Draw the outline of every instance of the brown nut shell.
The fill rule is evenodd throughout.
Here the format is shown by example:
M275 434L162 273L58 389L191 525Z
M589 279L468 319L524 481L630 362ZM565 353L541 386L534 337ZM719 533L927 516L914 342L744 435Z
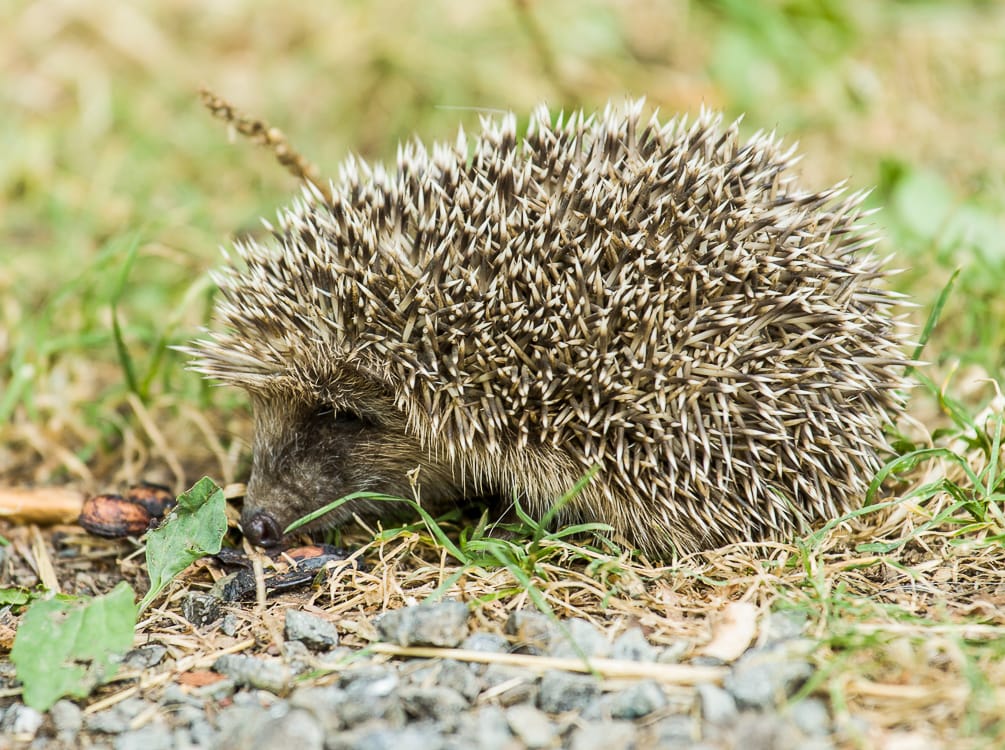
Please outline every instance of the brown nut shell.
M78 522L88 532L95 535L110 538L141 535L149 528L152 518L151 514L143 505L137 504L115 494L104 494L92 497L85 501Z

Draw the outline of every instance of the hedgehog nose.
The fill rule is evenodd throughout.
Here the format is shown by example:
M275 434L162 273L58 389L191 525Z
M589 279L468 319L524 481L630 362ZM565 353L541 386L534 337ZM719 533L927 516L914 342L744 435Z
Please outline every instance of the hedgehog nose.
M278 545L283 536L282 528L277 520L270 514L259 509L246 518L242 515L242 527L245 537L254 545L269 547Z

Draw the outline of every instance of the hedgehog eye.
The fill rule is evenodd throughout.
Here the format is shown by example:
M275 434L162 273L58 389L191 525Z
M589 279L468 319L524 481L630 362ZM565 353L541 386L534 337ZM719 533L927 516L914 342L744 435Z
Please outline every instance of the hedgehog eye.
M364 424L366 421L361 416L354 412L347 410L341 410L336 412L335 412L333 421L338 424Z
M350 426L354 425L362 427L371 424L370 420L366 419L356 412L348 409L337 409L330 404L326 404L315 409L311 416L313 420L317 420L329 424L334 424L342 426Z

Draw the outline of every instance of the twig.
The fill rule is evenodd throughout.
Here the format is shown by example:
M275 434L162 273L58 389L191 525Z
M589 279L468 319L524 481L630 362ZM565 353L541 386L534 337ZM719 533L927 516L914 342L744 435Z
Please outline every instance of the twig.
M83 493L77 491L53 487L27 488L8 487L0 486L0 518L15 524L24 524L31 523L43 525L62 523L73 523L79 517L84 499Z
M256 143L268 148L283 167L294 176L315 188L328 203L332 200L330 189L324 182L317 167L290 145L284 133L277 128L271 126L264 120L248 116L230 103L203 86L200 90L200 96L203 103L213 116L227 123L239 133Z
M446 658L469 662L518 666L542 672L553 669L584 673L594 672L606 678L644 678L653 679L667 684L690 685L712 682L719 683L728 671L726 667L695 665L649 663L600 658L592 658L587 662L581 659L538 656L519 654L487 652L454 648L404 647L384 642L371 643L366 649L379 654L409 658Z

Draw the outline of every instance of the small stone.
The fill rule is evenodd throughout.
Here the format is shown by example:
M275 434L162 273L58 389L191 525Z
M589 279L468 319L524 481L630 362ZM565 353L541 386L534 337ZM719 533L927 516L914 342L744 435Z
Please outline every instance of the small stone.
M223 618L220 627L221 632L230 637L236 636L240 626L241 620L233 613L226 613Z
M175 748L217 748L217 732L205 718L200 718L189 723L186 729L180 728L176 731L179 733L183 732L188 735L188 742L184 742L184 737L179 737L174 744Z
M84 726L88 731L117 735L124 733L129 730L130 724L134 717L146 711L152 705L140 698L129 698L106 710L84 716Z
M574 618L562 622L560 626L555 628L547 653L552 657L561 658L604 658L610 653L610 645L602 633L588 621L578 618Z
M510 649L510 645L508 640L498 634L485 632L475 632L465 638L460 647L467 650L491 653L508 653Z
M124 732L115 737L113 747L117 750L172 750L174 743L173 732L162 723L151 723L137 729Z
M238 688L234 680L226 678L201 686L192 688L190 694L193 699L201 701L219 702L229 698L235 694Z
M675 714L662 718L649 726L646 735L647 741L644 746L660 748L662 750L677 750L677 748L691 750L696 747L695 743L700 735L698 723L692 715Z
M324 731L314 714L306 710L293 708L278 716L273 716L260 725L248 750L275 750L279 748L294 748L298 750L324 750Z
M509 665L497 664L491 664L486 669L482 677L487 690L491 690L494 697L495 702L504 707L529 701L533 702L539 691L536 677L525 669Z
M56 702L49 711L58 739L65 744L76 745L74 741L83 725L83 717L81 709L70 700L63 699Z
M710 724L722 726L732 725L738 715L738 711L735 700L729 692L713 684L700 684L696 687L700 701L702 716Z
M506 717L510 730L529 748L541 748L550 746L555 742L557 735L557 729L546 714L529 704L522 704L513 706L506 710Z
M788 718L773 712L764 713L745 711L740 714L734 726L735 737L741 738L745 750L808 750L805 737Z
M655 661L664 664L674 664L679 663L692 648L692 643L689 639L683 638L676 638L671 640L668 644L659 649Z
M285 636L288 641L300 641L313 651L327 651L338 645L338 633L333 623L321 617L295 609L287 609L285 615Z
M400 728L389 728L381 723L377 722L361 726L348 732L344 732L334 737L327 737L326 750L440 750L444 745L442 734L435 725L419 723Z
M582 723L573 731L569 747L573 750L612 750L620 748L631 748L635 746L637 731L635 726L629 721L592 721Z
M409 677L410 683L417 686L425 687L433 685L448 687L458 692L469 702L475 699L481 691L482 687L473 667L480 666L462 662L452 659L445 659L430 662L419 667Z
M614 659L641 662L652 662L656 660L657 650L648 641L640 628L634 627L627 630L615 639L611 647L610 657Z
M128 668L140 670L150 668L160 663L168 651L163 645L157 644L150 644L137 648L133 649L127 652L123 660L123 665Z
M725 678L724 686L735 698L739 706L760 709L768 709L779 705L794 693L813 673L813 666L803 659L793 656L788 648L752 649L739 658Z
M635 719L648 715L667 706L667 698L661 685L653 680L644 680L636 683L624 689L601 696L600 700L602 715L614 719Z
M196 592L190 592L182 599L181 611L186 620L198 627L204 627L221 618L221 600L214 595Z
M281 649L283 661L286 663L294 676L298 676L314 669L317 659L303 642L298 640L286 640L282 645Z
M539 708L548 713L560 713L572 710L583 710L600 694L600 686L597 681L592 675L576 674L568 673L556 670L550 670L545 672L541 679L537 703Z
M372 719L379 719L391 727L398 728L405 725L406 717L398 691L399 685L399 678L392 670L369 670L366 675L359 675L345 687L346 700L337 706L337 716L346 727L354 727Z
M29 742L34 739L44 719L42 713L21 703L17 703L10 706L4 715L0 728L3 734L19 742Z
M161 695L160 700L161 705L168 707L172 707L183 705L202 707L203 702L190 695L180 684L171 682L166 685Z
M449 746L453 750L469 750L474 747L483 750L519 750L519 744L510 731L506 715L501 707L494 705L487 705L466 713L461 718L456 732Z
M445 601L434 604L422 604L386 612L378 617L375 624L381 639L402 646L422 646L457 647L468 634L467 621L469 612L465 604L455 601Z
M830 714L826 704L822 700L815 698L807 698L789 706L789 713L794 723L805 733L812 736L821 736L828 735L831 730Z
M547 651L552 638L553 630L551 621L543 614L534 610L522 609L511 612L504 627L504 631L507 635L512 637L515 649L523 653L542 654Z
M469 703L461 694L452 688L440 686L422 687L402 687L399 691L399 696L406 714L415 719L430 719L440 722L448 731L452 731L456 726L459 716L468 709Z
M320 722L326 735L334 734L344 728L339 712L342 705L348 700L346 691L338 686L305 686L296 689L289 698L289 703L292 708L301 708L312 712Z
M221 710L217 717L216 721L218 732L214 748L218 750L246 750L251 747L265 722L269 720L275 707L264 708L258 705L248 705L236 702ZM238 693L235 697L246 695L246 693ZM277 715L281 715L285 712L280 709Z
M282 695L289 691L293 676L289 667L281 662L237 654L226 654L218 658L213 666L213 670L230 678L234 683L264 690L277 695Z
M801 637L805 631L808 623L808 619L805 613L794 610L770 612L764 619L761 626L761 637L763 641L763 646L773 645Z

